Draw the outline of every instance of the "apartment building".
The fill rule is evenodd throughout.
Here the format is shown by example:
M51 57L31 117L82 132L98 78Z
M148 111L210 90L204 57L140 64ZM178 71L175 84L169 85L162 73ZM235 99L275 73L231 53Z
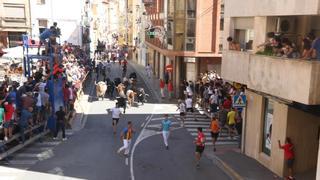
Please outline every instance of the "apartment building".
M62 44L64 40L76 45L82 45L82 27L81 23L82 19L82 10L85 5L85 0L78 1L80 0L67 0L69 1L61 0L30 0L31 17L31 21L32 33L31 35L33 39L38 39L39 35L47 28L53 25L54 21L58 23L58 26L61 30L61 35L60 40Z
M30 7L29 0L1 0L0 3L0 43L2 43L6 48L18 46L20 44L21 44L23 34L26 34L31 32L30 12Z
M247 103L243 137L243 146L242 151L247 155L255 159L275 173L281 176L287 174L285 166L283 151L278 147L278 139L283 143L286 137L290 137L294 145L295 156L294 173L305 174L313 179L320 179L320 157L319 144L320 122L320 62L316 60L307 60L296 58L287 58L275 56L261 52L258 45L268 42L267 32L273 32L294 43L299 53L302 49L302 40L310 31L320 37L320 29L319 25L320 17L319 10L320 0L307 0L303 1L297 0L282 1L274 0L262 0L258 1L252 0L225 0L224 37L232 36L235 43L239 43L241 51L228 50L228 43L225 39L222 63L222 78L246 86ZM316 178L316 168L318 173Z
M221 63L221 54L219 54L220 13L221 5L221 0L143 0L145 7L144 26L148 29L145 33L146 60L144 62L149 64L153 67L154 75L158 78L163 78L167 67L170 78L173 83L176 97L181 95L180 85L182 80L193 81L197 80L199 74L207 71L214 70L220 73ZM150 30L153 31L154 35L150 35Z

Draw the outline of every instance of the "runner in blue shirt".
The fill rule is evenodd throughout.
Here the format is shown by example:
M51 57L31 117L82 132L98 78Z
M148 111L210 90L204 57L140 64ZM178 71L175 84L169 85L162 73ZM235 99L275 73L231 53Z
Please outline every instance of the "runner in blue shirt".
M166 147L167 151L169 149L168 142L169 135L170 131L170 129L172 122L168 119L168 115L167 114L163 115L165 116L165 120L162 121L162 133L164 141L164 143Z

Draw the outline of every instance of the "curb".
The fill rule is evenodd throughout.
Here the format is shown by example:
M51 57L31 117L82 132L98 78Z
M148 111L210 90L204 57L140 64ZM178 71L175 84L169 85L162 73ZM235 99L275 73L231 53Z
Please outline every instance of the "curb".
M232 179L235 180L243 180L246 179L239 174L231 167L226 163L218 157L216 155L205 153L206 156L212 160L215 165L216 165Z
M131 62L129 61L130 66L134 69L134 71L138 73L139 77L140 76L144 83L147 87L149 90L151 94L152 92L153 97L155 97L158 102L161 102L161 100L160 96L156 93L155 92L154 90L147 81L144 77L146 76L140 72L135 66L139 66L139 65L133 62Z

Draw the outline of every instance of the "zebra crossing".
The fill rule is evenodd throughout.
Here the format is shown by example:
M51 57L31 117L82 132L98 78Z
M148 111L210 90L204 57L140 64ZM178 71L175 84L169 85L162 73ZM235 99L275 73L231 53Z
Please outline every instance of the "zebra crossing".
M16 168L20 169L25 170L29 169L30 167L40 161L42 161L50 158L54 156L53 149L60 144L64 142L65 141L61 141L62 138L58 138L58 140L54 140L50 137L45 137L43 141L41 142L36 142L11 155L8 157L8 161L1 161L0 165L4 165L8 167ZM66 130L66 137L68 138L73 135L73 131L71 130Z
M201 114L201 113L197 111L192 114L193 113L187 113L185 117L185 121L184 126L189 133L195 138L197 137L197 130L198 126L203 128L203 132L206 137L206 145L212 145L212 139L210 131L210 118L205 114ZM233 139L229 138L228 132L227 128L221 128L218 139L217 138L216 146L223 145L238 145L239 137L234 137ZM174 115L176 119L181 120L179 115ZM194 121L196 117L197 121Z

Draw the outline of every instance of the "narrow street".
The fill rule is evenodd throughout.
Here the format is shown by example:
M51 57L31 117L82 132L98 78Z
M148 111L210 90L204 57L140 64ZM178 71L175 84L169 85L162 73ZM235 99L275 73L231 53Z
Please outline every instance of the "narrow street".
M84 128L79 131L75 131L69 130L67 134L68 140L64 141L47 139L43 143L38 142L14 154L11 158L11 163L9 167L15 167L32 171L54 174L83 179L97 180L106 179L118 180L129 179L141 180L158 179L183 179L187 180L198 179L229 179L213 162L205 157L201 161L201 169L195 169L193 139L192 134L185 128L181 127L178 118L173 118L177 113L175 104L160 104L152 97L142 106L128 108L126 113L120 119L118 126L118 133L114 136L112 130L110 113L108 113L108 109L113 107L115 102L106 98L98 101L95 97L95 90L90 88L86 92L91 91L89 101L89 105L85 107L87 109L87 113L84 118ZM133 122L133 126L135 130L134 140L131 147L134 151L129 158L116 153L117 149L122 146L119 133L129 120ZM163 141L160 129L164 113L171 114L173 122L173 128L169 139L170 149L166 151ZM111 78L119 77L121 72L117 63L112 66ZM138 78L138 87L144 87L147 93L150 93L139 76ZM134 70L129 65L128 74ZM211 151L210 145L206 151Z

